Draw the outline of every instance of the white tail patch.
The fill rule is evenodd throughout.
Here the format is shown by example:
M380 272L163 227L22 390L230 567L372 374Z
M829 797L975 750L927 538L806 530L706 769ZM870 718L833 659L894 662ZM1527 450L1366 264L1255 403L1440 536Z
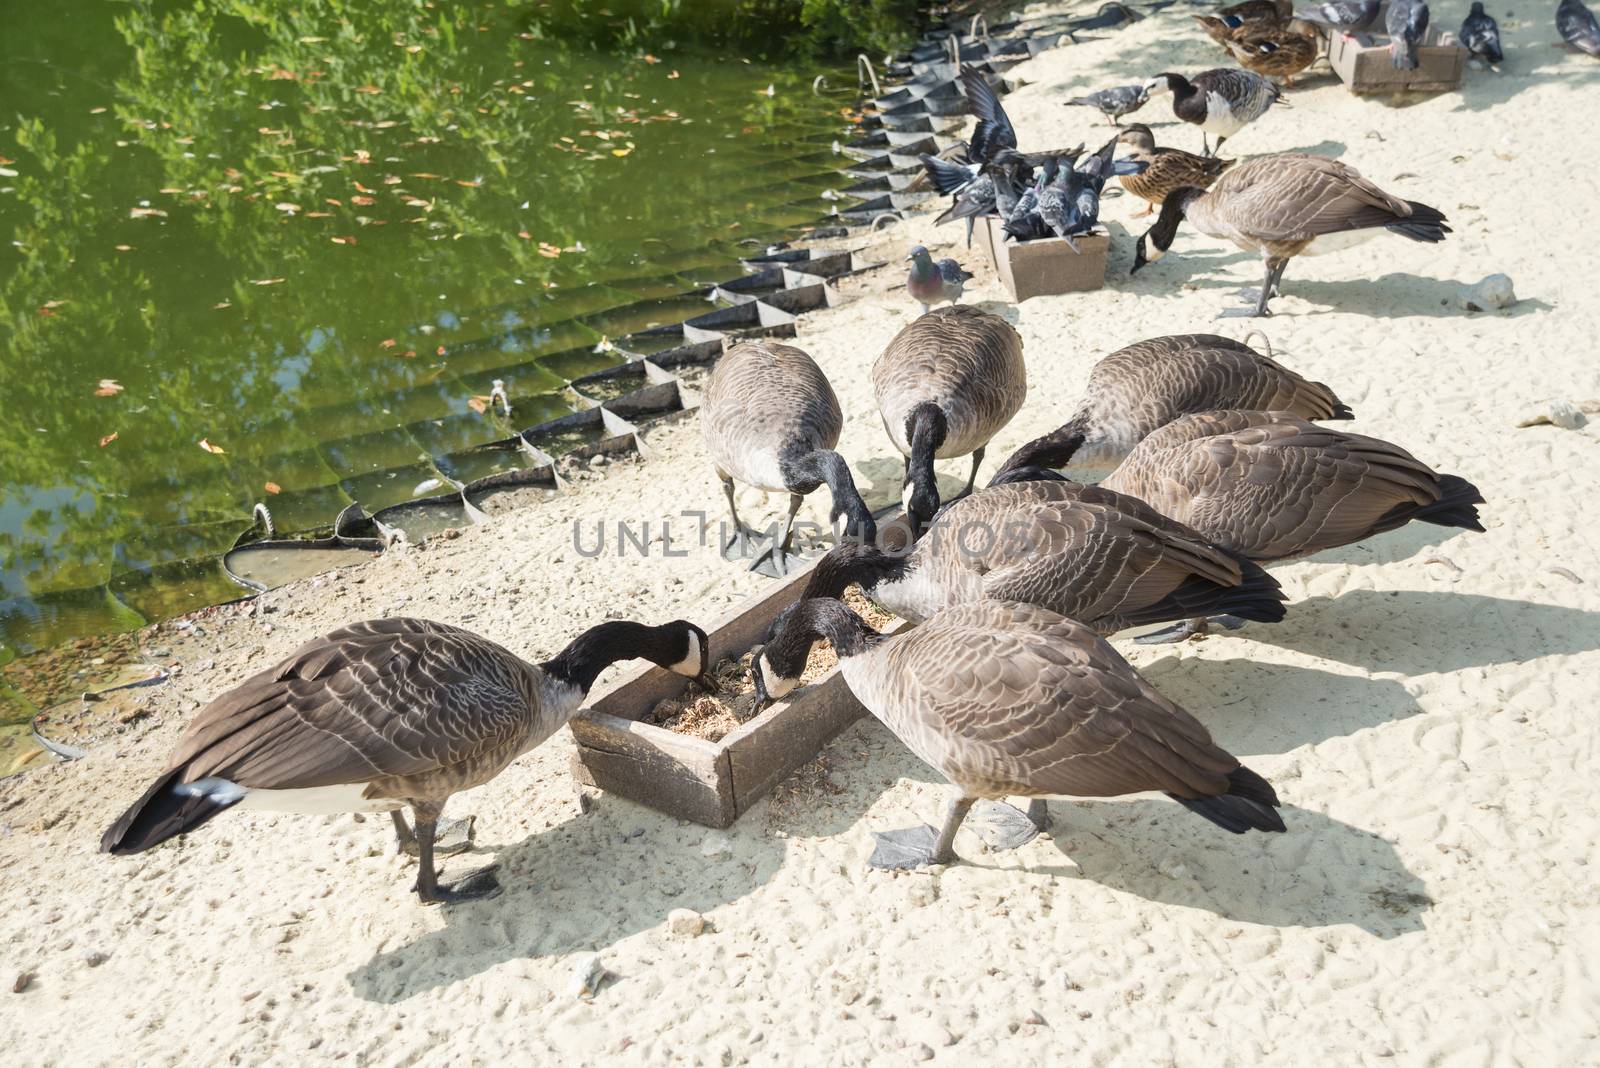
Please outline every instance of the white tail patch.
M322 787L278 790L264 789L246 789L238 806L241 810L260 810L315 814L332 814L350 812L381 812L400 808L403 803L397 799L369 798L364 796L366 783L353 783ZM227 783L236 790L242 789L233 784Z

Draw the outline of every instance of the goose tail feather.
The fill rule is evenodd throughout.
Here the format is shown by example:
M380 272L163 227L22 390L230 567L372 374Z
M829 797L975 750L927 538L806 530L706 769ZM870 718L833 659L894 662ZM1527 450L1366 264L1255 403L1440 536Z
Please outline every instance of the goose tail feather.
M1485 532L1476 506L1485 502L1477 487L1459 476L1441 475L1439 479L1441 494L1439 500L1416 511L1411 518L1442 526L1459 527L1479 532Z
M1387 229L1416 241L1431 243L1436 243L1444 240L1444 235L1453 232L1446 222L1446 217L1437 209L1419 202L1407 202L1412 210L1412 215L1388 224Z
M1279 801L1274 789L1265 779L1247 767L1241 766L1228 774L1228 793L1209 797L1187 798L1169 794L1183 806L1234 834L1242 834L1249 830L1280 833L1287 829L1277 810Z
M201 826L242 799L244 792L236 790L182 789L176 781L182 768L171 771L157 779L141 798L119 817L103 835L100 845L101 852L122 855L139 853Z

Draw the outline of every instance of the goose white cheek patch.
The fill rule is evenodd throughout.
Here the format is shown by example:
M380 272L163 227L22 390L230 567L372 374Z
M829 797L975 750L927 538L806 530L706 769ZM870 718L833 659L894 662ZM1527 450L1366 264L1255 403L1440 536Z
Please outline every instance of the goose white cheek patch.
M764 652L757 661L757 669L760 673L763 686L769 698L776 700L785 696L794 690L799 685L799 678L784 678L773 672Z
M703 652L698 634L691 632L688 636L688 651L685 657L672 665L670 669L676 673L693 678L698 676L702 670Z

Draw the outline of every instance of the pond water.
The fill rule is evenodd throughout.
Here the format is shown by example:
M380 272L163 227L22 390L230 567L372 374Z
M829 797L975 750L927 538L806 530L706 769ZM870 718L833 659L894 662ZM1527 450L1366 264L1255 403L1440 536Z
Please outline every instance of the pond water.
M812 93L817 68L748 64L729 54L663 49L660 55L602 53L543 37L515 8L498 2L283 4L66 1L8 7L0 48L0 440L0 659L63 640L120 630L238 594L215 561L250 524L253 502L267 501L281 530L325 528L352 499L371 510L400 502L475 446L570 411L566 382L616 362L601 341L707 310L695 287L739 275L738 255L822 219L834 203L822 194L847 184L830 144L847 135L852 92ZM496 378L505 380L515 416L478 410ZM849 72L830 71L834 85L854 85Z

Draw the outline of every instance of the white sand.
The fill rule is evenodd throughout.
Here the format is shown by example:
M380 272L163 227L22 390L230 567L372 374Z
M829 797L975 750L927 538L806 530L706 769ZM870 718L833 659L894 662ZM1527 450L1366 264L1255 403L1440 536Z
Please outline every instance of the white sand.
M1285 622L1164 650L1118 646L1281 792L1290 834L1232 837L1161 799L1053 804L1056 832L1008 855L986 855L970 833L957 840L966 862L938 874L885 875L865 868L869 831L937 818L948 790L874 721L861 722L826 751L840 793L775 820L763 805L723 836L606 795L578 814L565 733L451 808L477 815L479 848L499 855L503 896L450 911L417 906L385 820L231 814L177 845L125 860L95 853L101 829L139 793L198 704L308 637L353 619L396 611L464 624L537 658L604 616L709 618L765 584L698 548L687 559L580 559L569 540L572 519L658 519L688 505L719 515L722 501L691 420L653 432L654 458L494 525L260 598L271 614L209 613L202 637L156 636L184 667L138 724L109 730L88 759L0 783L0 1010L9 1064L453 1063L796 1064L1006 1063L1159 1064L1580 1064L1600 1059L1595 717L1600 658L1600 556L1593 533L1596 431L1512 427L1552 398L1596 398L1596 100L1600 63L1555 50L1547 5L1502 22L1509 52L1504 74L1469 71L1464 90L1401 107L1355 98L1324 75L1227 146L1241 153L1313 148L1351 162L1384 187L1444 209L1456 233L1434 248L1388 236L1349 252L1291 264L1266 332L1288 365L1331 384L1359 415L1352 428L1398 441L1438 469L1471 478L1487 496L1485 536L1421 525L1277 570L1294 603ZM1068 416L1089 367L1103 353L1146 336L1207 329L1242 338L1253 322L1215 316L1260 269L1245 255L1184 230L1171 256L1129 281L1131 197L1107 204L1116 246L1105 292L1032 301L1014 310L1030 362L1032 396L987 463ZM894 283L907 245L957 240L928 216L879 235L893 268L845 286L852 302L805 321L800 342L827 369L848 410L843 450L877 501L896 496L900 462L882 432L867 383L869 363L916 309ZM1029 148L1103 138L1096 113L1057 104L1078 91L1221 61L1181 9L1017 69L1032 84L1005 101ZM1507 271L1523 300L1510 313L1469 315L1453 306L1458 284ZM596 950L618 978L587 1003L567 992L572 960ZM698 909L714 927L694 940L667 936L668 911ZM975 301L1002 297L975 250ZM1199 131L1165 123L1157 138L1198 149ZM24 993L8 992L22 971L38 973ZM447 880L480 861L447 860ZM1163 102L1136 117L1168 123Z

